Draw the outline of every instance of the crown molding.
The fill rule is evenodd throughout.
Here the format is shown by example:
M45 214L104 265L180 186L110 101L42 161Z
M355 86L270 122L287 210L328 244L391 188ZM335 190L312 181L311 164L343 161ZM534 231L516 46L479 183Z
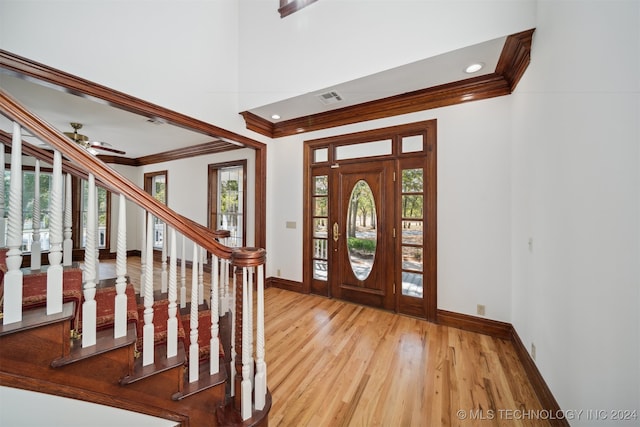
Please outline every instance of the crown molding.
M531 42L535 28L507 36L494 73L423 89L343 108L274 123L247 111L240 113L245 120L246 128L272 138L276 138L350 124L421 111L511 94L525 71L530 61Z

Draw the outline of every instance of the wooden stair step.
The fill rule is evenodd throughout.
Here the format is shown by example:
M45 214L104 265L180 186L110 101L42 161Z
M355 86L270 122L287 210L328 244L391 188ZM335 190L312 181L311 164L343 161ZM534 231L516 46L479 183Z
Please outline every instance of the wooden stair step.
M224 384L228 377L224 365L221 360L219 372L216 374L211 375L209 372L209 360L199 362L199 380L192 383L189 382L189 375L188 371L185 371L184 386L183 390L174 394L172 397L173 400L181 400L207 389L222 384Z
M124 337L114 338L114 332L112 328L100 330L96 332L96 345L82 348L82 338L72 339L71 342L70 355L56 359L51 362L51 367L60 367L117 349L133 345L136 341L136 329L135 324L128 324L127 333Z
M75 312L75 302L67 302L63 304L63 309L60 313L49 315L46 314L46 307L40 307L27 310L23 312L22 319L20 322L16 322L5 325L0 323L0 336L2 336L56 323L63 321L72 319Z
M186 358L184 347L179 341L177 355L171 358L166 357L166 345L156 345L154 349L154 363L146 366L142 366L143 360L141 356L134 361L133 374L126 376L120 380L120 384L123 385L130 384L159 373L167 371L184 365Z

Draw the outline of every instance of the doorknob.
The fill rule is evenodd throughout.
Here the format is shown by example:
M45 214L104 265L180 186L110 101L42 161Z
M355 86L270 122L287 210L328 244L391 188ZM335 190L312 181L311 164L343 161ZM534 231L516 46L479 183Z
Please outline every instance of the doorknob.
M337 242L338 240L340 235L339 230L339 226L337 222L335 222L333 226L333 238L334 242Z

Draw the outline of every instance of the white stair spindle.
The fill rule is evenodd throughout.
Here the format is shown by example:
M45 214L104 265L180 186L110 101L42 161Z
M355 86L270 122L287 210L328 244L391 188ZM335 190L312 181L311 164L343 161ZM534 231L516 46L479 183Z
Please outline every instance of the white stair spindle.
M73 261L72 258L73 251L72 230L72 176L68 172L66 175L65 191L64 214L64 230L63 253L63 266L71 266Z
M49 223L50 247L48 256L49 266L47 270L47 314L62 313L63 301L63 270L62 263L63 225L63 213L62 208L63 204L62 181L62 157L60 151L54 150L52 179L50 201Z
M186 236L182 235L182 245L181 268L181 278L180 299L180 308L186 308Z
M189 359L189 382L191 383L199 380L199 355L198 332L198 326L199 322L198 315L198 290L199 286L198 281L198 260L199 256L198 246L194 241L193 245L192 272L191 303L190 312L190 336Z
M248 326L248 330L249 356L249 363L250 373L249 377L251 381L253 389L254 383L254 348L253 325L253 289L254 267L248 267L247 270L248 282L247 286L248 292L246 311L247 315Z
M97 272L95 270L96 265L95 258L95 248L96 244L95 240L96 218L95 205L96 192L94 175L90 173L88 177L88 191L87 208L86 231L85 256L84 261L84 296L82 320L82 348L96 345L96 302L95 300Z
M219 261L217 255L212 255L211 264L211 300L210 304L211 310L211 327L210 352L210 374L212 375L219 372L219 336L219 274L218 269Z
M231 365L230 374L229 378L235 378L237 373L235 365L236 355L235 341L236 331L236 310L235 305L236 291L237 281L235 271L234 272L228 301L229 303L229 312L231 319ZM235 381L232 379L230 389L230 396L235 396Z
M6 226L5 213L5 188L4 184L5 168L5 145L2 143L0 143L0 176L2 179L2 185L0 185L0 247L6 247L6 235L5 230Z
M175 229L171 228L170 241L169 239L170 251L169 276L168 279L168 296L169 304L168 309L167 332L167 358L169 358L177 356L177 328L178 324L177 313L177 306L176 302L177 294L177 270L176 247L176 234Z
M204 261L206 260L205 251L203 248L200 248L199 254L198 275L198 293L199 299L198 303L203 305L204 301Z
M115 311L114 334L114 338L118 338L126 336L127 332L127 297L126 293L127 255L126 228L126 200L124 195L120 193L119 200L118 231L117 236L116 271L116 282Z
M40 270L41 266L41 244L40 237L41 239L40 230L41 215L40 200L40 162L37 158L35 161L34 180L34 198L33 202L32 225L31 261L31 271Z
M141 250L140 263L141 267L140 278L140 287L141 285L140 294L144 296L144 287L146 282L145 278L146 268L146 261L147 253L146 249L147 245L146 243L147 239L146 224L146 218L147 214L143 207L142 209L141 222L140 232L141 230Z
M22 231L23 227L22 212L22 165L21 130L19 125L14 122L13 127L9 199L7 244L8 250L6 259L7 271L4 277L4 308L3 325L22 321L23 273L20 269L22 262Z
M161 274L161 292L166 294L167 290L168 281L167 262L167 228L165 223L162 223L162 240L161 265L162 269Z
M243 267L242 272L243 278L242 283L238 286L243 286L242 299L243 314L242 319L242 352L241 356L242 366L241 397L241 418L245 420L251 417L252 411L252 401L251 397L252 389L252 385L250 377L250 359L251 345L249 341L249 329L250 325L248 313L248 269Z
M153 305L154 301L153 276L153 218L150 212L147 216L146 249L146 261L145 266L146 270L144 274L145 278L144 287L144 316L143 339L143 366L147 366L154 363L154 327L153 320L154 314Z
M263 410L266 402L267 382L267 369L265 359L265 343L264 320L264 265L257 266L257 308L256 323L256 371L254 392L255 396L255 406L256 410Z

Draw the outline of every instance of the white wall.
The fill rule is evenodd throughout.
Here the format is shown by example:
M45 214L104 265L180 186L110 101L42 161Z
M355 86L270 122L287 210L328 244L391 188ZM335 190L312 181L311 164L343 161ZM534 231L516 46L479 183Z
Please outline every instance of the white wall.
M83 1L13 0L0 0L0 48L191 116L224 127L238 127L243 125L237 109L238 62L238 20L236 0L149 1L145 0L118 1L104 0Z
M531 64L513 97L512 200L512 271L513 291L512 322L526 346L535 343L539 369L563 409L590 410L640 410L640 290L640 207L640 94L640 3L636 1L597 1L561 2L539 1ZM571 425L638 425L638 420L623 422L589 420L586 414ZM529 250L528 239L533 238L533 249Z
M171 427L176 426L176 422L142 414L77 400L1 386L0 391L0 400L2 404L0 415L0 425L8 427L84 427L89 425L93 427Z

